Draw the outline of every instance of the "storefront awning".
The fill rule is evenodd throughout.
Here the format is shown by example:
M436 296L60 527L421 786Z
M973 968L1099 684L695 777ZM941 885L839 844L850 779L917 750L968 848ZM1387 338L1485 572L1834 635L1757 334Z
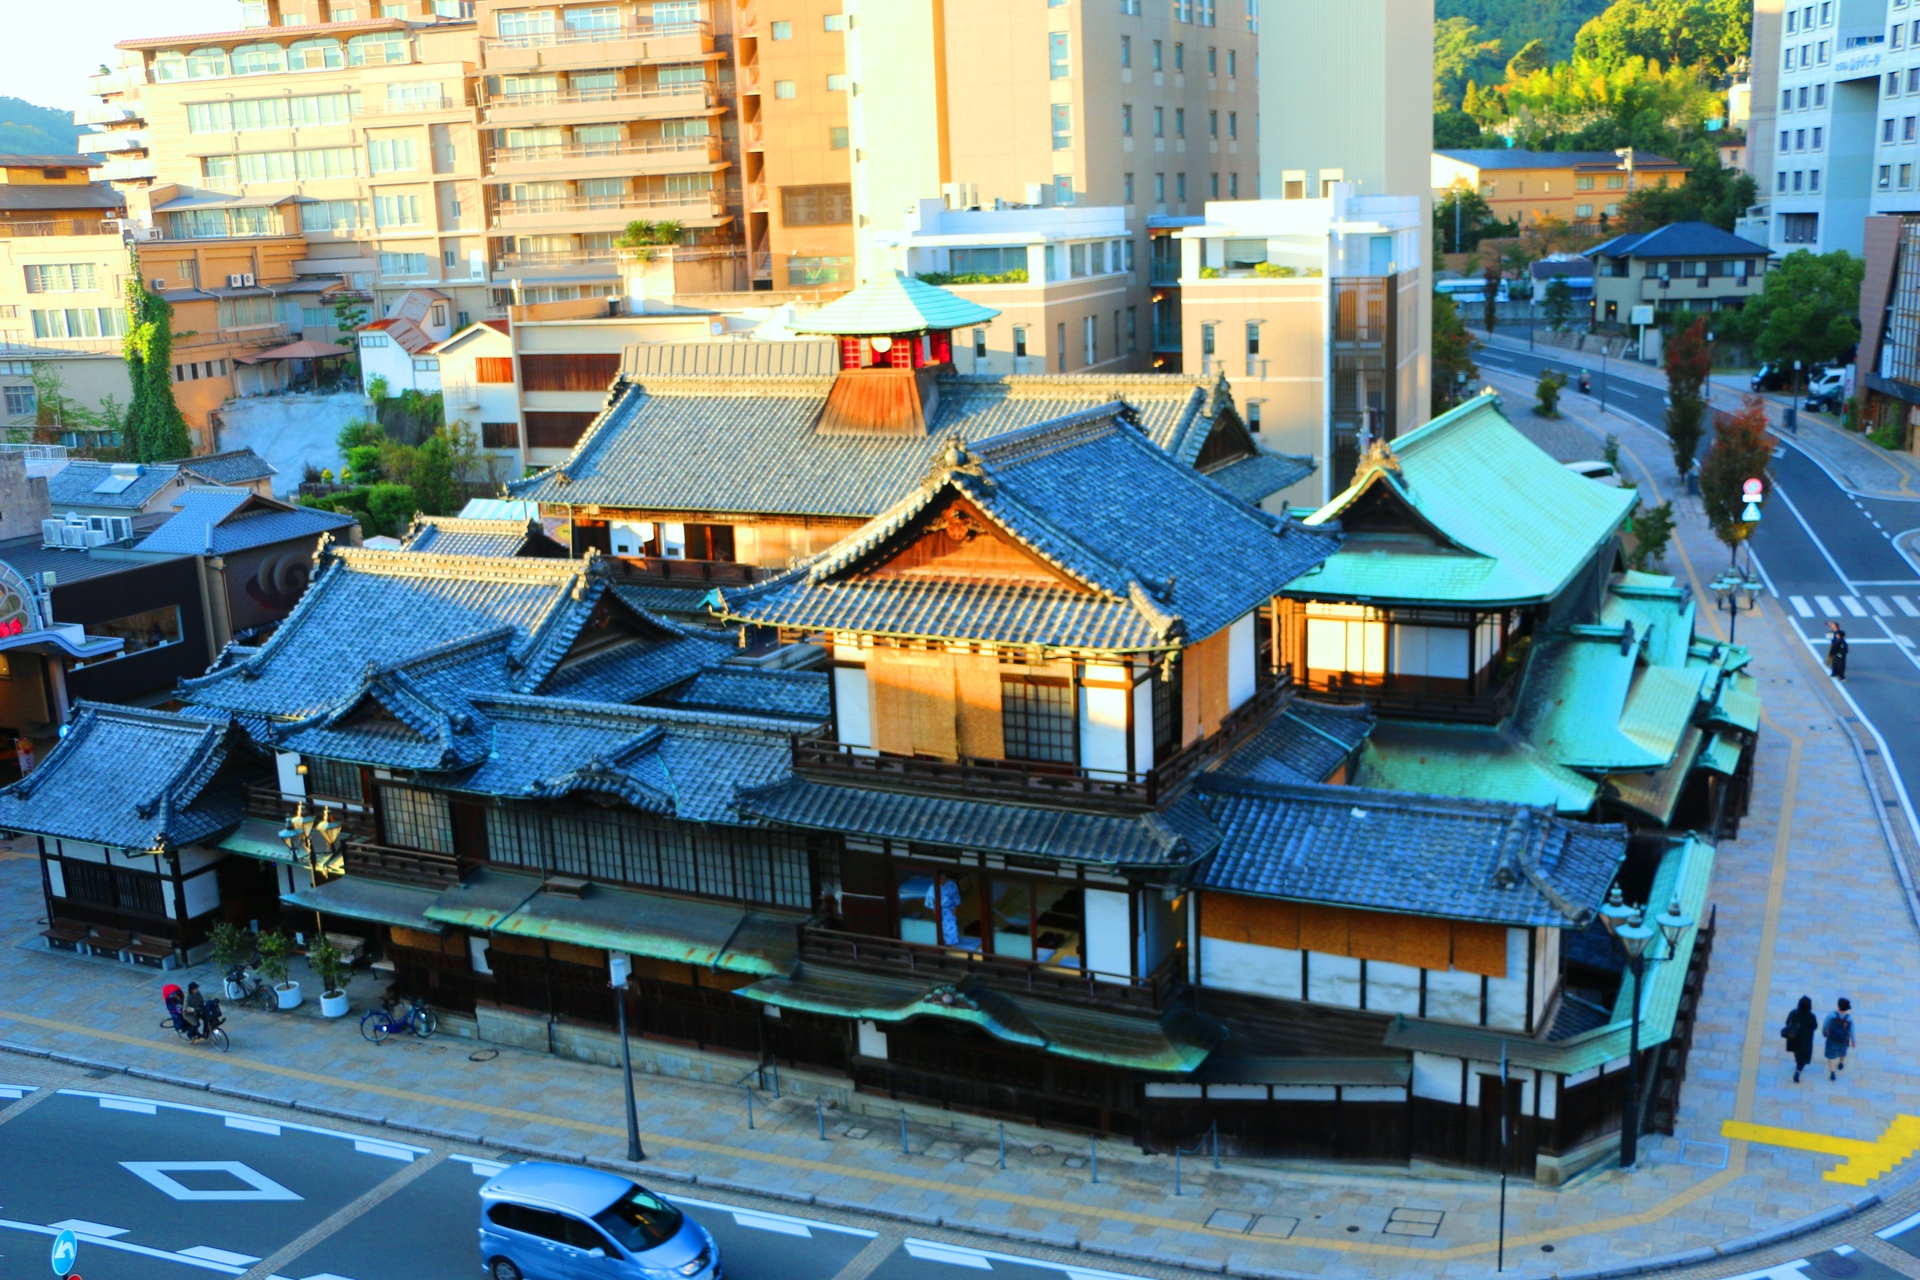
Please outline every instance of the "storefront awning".
M427 910L428 918L445 925L455 926L474 932L488 932L540 890L541 880L538 876L513 874L492 870L474 872L462 883L439 894Z
M1194 1071L1225 1038L1224 1028L1178 1004L1156 1015L1118 1013L1008 994L970 978L954 983L808 965L792 978L771 978L740 990L736 994L779 1007L878 1022L897 1022L924 1015L972 1023L998 1039L1074 1059L1142 1071L1185 1074Z
M515 910L492 927L498 932L722 970L765 976L790 972L797 955L799 917L750 912L740 907L595 886L580 897L544 892L532 894Z
M330 915L441 934L446 928L427 917L426 912L439 894L434 889L355 876L349 876L294 890L281 896L285 903Z

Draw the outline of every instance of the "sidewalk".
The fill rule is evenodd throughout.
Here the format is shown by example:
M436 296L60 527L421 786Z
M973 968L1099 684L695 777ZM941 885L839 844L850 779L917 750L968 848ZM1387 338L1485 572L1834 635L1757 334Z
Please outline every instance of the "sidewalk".
M1920 458L1885 450L1860 435L1842 429L1834 420L1802 410L1797 416L1797 431L1780 433L1784 443L1802 451L1831 476L1839 486L1857 498L1920 502ZM1749 391L1747 380L1740 375L1715 375L1709 382L1715 407L1736 411ZM1611 361L1605 365L1608 376L1632 380L1664 390L1666 382L1664 371L1635 363ZM1598 372L1602 367L1598 357L1562 348L1537 348L1534 353ZM1485 344L1504 351L1527 351L1525 342L1496 334L1489 342L1481 330L1474 334ZM1767 396L1769 418L1778 428L1785 404L1778 396Z
M1643 1139L1641 1168L1629 1175L1603 1166L1554 1191L1516 1182L1508 1193L1507 1271L1561 1276L1630 1259L1654 1260L1758 1234L1903 1183L1906 1165L1865 1188L1822 1179L1838 1157L1722 1136L1730 1119L1875 1143L1899 1114L1920 1115L1920 1025L1908 976L1920 970L1920 938L1906 912L1858 761L1823 691L1824 678L1770 603L1739 621L1768 701L1752 810L1739 839L1722 845L1713 893L1720 928L1675 1136ZM1176 1198L1172 1161L1102 1143L1095 1183L1084 1137L1009 1127L1005 1171L998 1168L994 1125L982 1119L917 1112L902 1155L899 1115L885 1099L861 1099L874 1114L826 1111L828 1140L817 1137L814 1097L757 1093L751 1130L743 1090L646 1075L637 1080L649 1174L665 1182L677 1176L968 1231L1083 1250L1092 1268L1128 1271L1127 1260L1254 1276L1279 1272L1343 1277L1486 1276L1493 1268L1499 1191L1491 1178L1467 1174L1451 1179L1315 1165L1184 1162ZM624 1155L619 1075L603 1067L446 1037L367 1044L354 1025L370 991L358 985L354 1018L341 1021L234 1011L230 1055L184 1045L159 1028L158 973L48 952L37 938L42 902L38 862L23 846L0 855L0 1050L9 1042L188 1078L393 1124L607 1160ZM1787 1007L1804 992L1824 1008L1843 993L1857 1006L1862 1043L1845 1080L1793 1085L1775 1030ZM1568 413L1574 425L1620 436L1626 461L1656 502L1669 477L1658 437L1578 403ZM1692 502L1678 500L1679 544L1667 561L1699 598L1723 556ZM1431 1240L1389 1230L1396 1209L1442 1214ZM1518 381L1498 376L1512 413L1528 413L1532 397ZM1770 1255L1757 1251L1724 1271L1758 1268ZM205 966L166 979L216 981Z

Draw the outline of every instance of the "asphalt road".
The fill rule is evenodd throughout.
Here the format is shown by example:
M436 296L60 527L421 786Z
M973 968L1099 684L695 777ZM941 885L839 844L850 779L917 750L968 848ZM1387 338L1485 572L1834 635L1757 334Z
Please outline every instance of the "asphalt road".
M1883 744L1909 821L1920 835L1920 822L1908 797L1920 780L1920 572L1892 544L1898 534L1920 526L1920 503L1856 499L1845 491L1785 434L1773 465L1773 489L1751 543L1755 564L1803 639L1825 660L1827 623L1834 620L1848 633L1850 657L1842 694ZM1666 411L1664 389L1634 380L1595 372L1593 391L1596 402L1604 394L1608 408L1658 428ZM1577 377L1581 367L1545 355L1483 346L1475 358L1494 371L1531 378L1546 367Z
M478 1280L477 1190L502 1164L472 1155L451 1154L381 1136L100 1091L9 1088L0 1080L0 1108L27 1106L0 1130L0 1277L50 1275L50 1249L60 1230L73 1230L81 1243L75 1271L88 1280L179 1280L246 1275L267 1259L277 1280ZM1015 1280L1130 1280L1119 1273L877 1232L845 1224L673 1195L718 1241L728 1280L832 1280L844 1272L886 1280L956 1280L982 1272Z

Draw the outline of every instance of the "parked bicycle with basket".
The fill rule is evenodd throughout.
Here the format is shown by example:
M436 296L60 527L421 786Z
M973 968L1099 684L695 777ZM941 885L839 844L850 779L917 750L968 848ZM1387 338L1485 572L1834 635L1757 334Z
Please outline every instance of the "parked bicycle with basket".
M437 1028L437 1015L418 997L407 997L408 1008L397 1016L394 1009L400 998L390 992L382 999L381 1007L371 1010L360 1020L360 1030L363 1037L374 1043L382 1042L395 1032L411 1031L416 1037L425 1038L431 1036Z

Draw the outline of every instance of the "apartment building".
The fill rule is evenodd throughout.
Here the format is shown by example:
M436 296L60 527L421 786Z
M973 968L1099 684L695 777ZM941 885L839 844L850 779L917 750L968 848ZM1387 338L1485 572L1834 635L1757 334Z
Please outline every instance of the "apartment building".
M975 0L963 7L934 0L846 0L850 28L846 34L856 269L863 281L891 270L891 252L876 237L902 231L924 198L943 193L954 207L992 209L996 204L1113 207L1125 210L1138 258L1157 219L1197 214L1205 201L1252 198L1258 191L1256 52L1260 18L1257 0L1106 0L1096 4L1042 4L1029 0Z
M129 259L116 222L125 202L110 184L93 179L103 162L58 156L0 155L0 427L33 431L46 416L48 428L68 444L84 443L77 424L65 421L58 398L42 407L42 387L91 410L107 397L125 405L130 386L119 346L126 327L122 292Z
M753 289L846 289L853 283L855 218L852 199L851 90L846 44L851 22L843 0L793 0L764 6L756 0L734 0L735 74L746 243Z
M1428 397L1417 326L1424 296L1422 201L1419 196L1361 196L1353 183L1338 182L1325 198L1209 204L1202 223L1179 230L1184 361L1189 372L1229 377L1245 423L1269 450L1312 458L1317 469L1268 501L1272 509L1319 505L1346 488L1369 441L1393 439L1425 421Z
M1497 148L1436 151L1431 156L1431 186L1437 195L1456 187L1480 193L1497 219L1524 227L1548 216L1595 232L1621 213L1623 202L1636 190L1684 185L1690 171L1685 164L1650 152L1633 151L1630 158L1612 151L1540 152L1517 149Z
M1763 203L1750 230L1757 235L1758 214L1765 216L1767 245L1775 254L1797 250L1861 252L1863 221L1881 193L1896 197L1900 150L1913 151L1914 127L1910 117L1903 128L1898 110L1882 111L1883 75L1887 93L1920 92L1920 79L1907 91L1904 69L1889 64L1889 0L1828 0L1783 6L1776 0L1762 0L1756 5L1753 32L1751 163ZM1908 192L1912 191L1911 155L1907 156ZM1885 172L1884 187L1874 176Z

